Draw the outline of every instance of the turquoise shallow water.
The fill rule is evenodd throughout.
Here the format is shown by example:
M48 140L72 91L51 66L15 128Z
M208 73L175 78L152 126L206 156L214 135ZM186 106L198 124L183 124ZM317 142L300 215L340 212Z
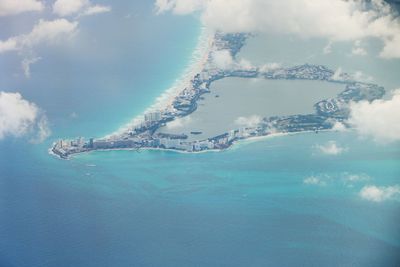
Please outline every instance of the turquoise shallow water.
M48 47L39 52L43 59L32 67L32 78L28 80L18 77L19 61L16 55L2 55L0 66L0 90L17 91L46 110L53 132L52 137L43 144L33 145L22 139L7 138L0 141L0 266L217 266L398 266L400 251L400 203L397 199L376 203L359 198L359 190L366 185L389 186L400 184L400 144L379 145L350 133L335 133L303 134L268 139L258 142L243 142L226 151L218 153L184 154L162 151L111 151L80 155L69 161L60 160L48 155L47 150L53 140L59 137L103 135L113 131L134 116L140 113L162 92L169 87L184 69L196 44L199 26L194 17L153 16L152 3L114 1L112 13L82 21L78 43L61 47ZM348 149L339 156L322 155L315 147L332 140ZM304 179L313 175L324 181L325 186L304 184ZM348 175L359 175L363 180L349 184Z
M267 139L259 142L244 142L230 150L218 153L189 154L155 151L117 151L86 154L69 161L58 160L33 147L6 157L2 154L0 164L9 167L2 173L0 207L0 262L5 266L247 266L298 266L299 262L307 266L396 266L400 249L399 215L400 203L394 200L377 203L367 201L359 197L360 188L368 184L381 186L398 184L400 172L399 144L388 146L376 145L367 140L357 139L353 133L313 133ZM321 155L314 146L332 140L347 148L347 152L337 156ZM304 184L303 180L312 175L325 179L326 186ZM349 174L370 177L365 180L348 184L345 179ZM2 149L12 147L17 144L2 145Z

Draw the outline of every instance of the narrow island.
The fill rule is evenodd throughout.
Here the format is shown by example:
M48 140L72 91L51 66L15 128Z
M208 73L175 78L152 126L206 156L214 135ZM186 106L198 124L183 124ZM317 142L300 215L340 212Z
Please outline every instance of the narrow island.
M382 98L385 93L384 88L375 84L356 81L348 74L332 70L324 66L307 64L287 68L283 67L270 68L246 66L235 64L229 68L220 68L213 63L215 54L221 52L228 53L235 62L237 56L243 46L251 35L242 33L216 33L208 42L204 59L199 70L192 74L188 83L177 91L175 95L163 107L154 109L145 113L142 118L131 125L124 130L103 138L90 138L86 140L82 137L72 140L62 139L55 142L50 150L51 153L63 159L67 159L74 154L99 150L132 149L162 149L186 152L198 152L212 150L223 150L229 147L238 140L281 133L295 133L299 132L327 130L331 129L338 123L348 126L346 122L349 116L349 107L350 103L364 100L369 101ZM266 116L256 125L234 129L203 139L188 140L188 134L174 134L161 132L164 126L176 119L186 117L197 110L199 101L203 95L211 92L210 86L213 82L230 77L267 79L274 80L300 80L321 81L343 85L344 90L335 97L322 100L314 104L314 113L279 116ZM193 128L189 134L196 136L203 133ZM215 97L219 97L218 93Z

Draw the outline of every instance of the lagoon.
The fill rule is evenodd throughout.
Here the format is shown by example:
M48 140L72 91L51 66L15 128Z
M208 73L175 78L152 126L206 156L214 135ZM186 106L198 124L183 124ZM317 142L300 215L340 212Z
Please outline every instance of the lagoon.
M203 139L218 135L233 129L243 127L240 122L240 117L250 118L262 117L302 114L309 114L314 112L313 105L319 101L328 98L334 97L343 90L345 85L320 81L292 80L270 80L254 78L249 79L243 78L230 77L214 82L210 88L211 93L204 95L203 99L198 102L198 109L190 115L168 124L164 127L159 129L160 132L179 134L183 133L188 135L190 140ZM189 134L193 131L203 132L197 135Z
M399 219L400 207L398 200L375 203L362 199L358 194L365 185L390 186L398 184L400 175L400 143L383 146L349 133L307 133L268 139L258 142L242 142L223 153L181 154L168 151L112 151L81 154L68 161L56 159L47 154L48 148L57 137L98 136L109 133L142 112L179 76L190 57L191 50L195 47L197 24L185 17L152 16L153 7L151 1L114 1L112 17L82 22L82 34L86 34L87 49L60 53L55 48L39 54L44 58L33 66L31 80L24 80L12 75L20 66L19 61L13 65L4 58L1 71L2 85L7 90L21 89L22 94L46 110L53 130L53 137L43 144L37 145L11 138L0 141L0 266L83 266L87 267L118 266L286 266L397 266L400 249ZM215 83L210 94L206 95L196 115L232 123L237 117L261 113L311 111L314 99L306 106L297 106L296 97L308 98L308 94L297 94L282 100L285 90L272 93L282 86L262 91L263 100L242 91L250 80L227 79ZM332 140L346 148L346 152L338 156L323 155L314 148ZM269 81L259 80L248 86L249 90L261 91L266 84L281 84L291 81ZM327 178L326 186L308 185L302 181L311 176ZM370 178L350 184L344 182L349 175L360 175ZM235 105L241 101L263 102L269 105ZM293 88L302 88L308 82L292 81ZM312 82L319 89L337 85ZM278 54L274 59L266 53L264 60L282 61ZM108 38L117 26L122 34ZM312 62L300 57L290 63ZM392 69L382 68L381 72L393 73ZM233 90L241 96L232 100ZM216 125L214 131L225 130ZM98 50L87 56L95 46ZM333 88L325 97L336 92ZM96 38L98 46L91 45ZM124 18L132 12L131 19ZM69 117L73 111L77 116Z

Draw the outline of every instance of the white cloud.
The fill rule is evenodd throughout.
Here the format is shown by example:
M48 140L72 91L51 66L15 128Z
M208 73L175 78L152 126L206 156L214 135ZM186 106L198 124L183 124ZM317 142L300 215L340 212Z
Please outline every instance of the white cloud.
M332 51L332 41L329 41L327 45L323 48L323 54L330 54Z
M0 17L3 16L14 15L30 11L40 11L44 9L44 6L42 2L37 0L0 0Z
M214 51L212 56L213 60L213 62L217 68L224 69L226 69L231 68L234 62L234 61L230 53L230 51L226 50L221 50L217 51Z
M341 67L338 67L334 73L334 74L331 79L337 81L341 81L352 80L362 82L373 82L373 80L374 80L372 76L367 75L361 71L355 71L355 72L350 74L343 71Z
M384 49L380 52L380 56L383 58L388 58L386 59L395 58L400 58L400 36L392 36L390 40L385 42Z
M21 65L24 72L25 77L30 78L30 66L35 63L41 59L40 57L35 57L33 58L27 58L22 61Z
M83 15L93 15L103 13L109 12L111 11L111 7L108 6L94 5L89 7L83 12Z
M355 182L366 181L371 179L368 175L364 174L353 174L345 173L344 176L344 180L347 182Z
M262 117L257 115L250 115L252 116L244 117L239 117L236 119L234 123L239 126L244 127L255 127L261 123L262 119Z
M303 181L304 184L313 185L326 186L326 182L322 180L318 177L314 176L310 176L310 177L305 178Z
M248 70L255 69L255 68L249 60L242 58L239 60L234 59L231 54L232 53L228 50L225 49L221 50L217 50L212 52L212 59L211 63L208 67L212 68L216 67L216 68L224 70L233 69Z
M336 81L340 81L344 80L343 74L344 76L344 74L341 67L339 67L335 70L334 74L331 79Z
M206 1L192 0L157 0L155 4L158 13L169 11L178 14L187 14L196 11L200 11L203 24L212 29L227 32L267 32L291 34L306 38L315 37L326 38L331 41L353 41L371 37L380 39L384 44L380 56L386 58L400 58L400 21L390 9L389 5L382 0L367 1L359 0L346 1L340 0L322 0L318 1L304 0L233 0L229 1L223 0L210 0Z
M156 9L156 13L159 14L168 11L172 11L176 14L180 14L182 15L191 13L198 10L202 9L206 3L206 1L202 0L156 0L155 5Z
M53 5L53 12L58 15L61 16L66 16L73 15L77 13L82 10L85 6L89 5L89 1L87 0L57 0Z
M281 67L281 64L280 63L272 62L273 63L268 63L261 66L259 70L261 72L266 72L277 69Z
M159 14L163 13L172 9L174 4L174 2L169 0L156 0L155 3L155 5L156 13Z
M181 118L176 118L176 119L168 123L167 122L166 128L170 130L179 129L183 128L184 127L188 124L192 122L192 120L190 116L186 116Z
M51 132L48 121L47 117L44 115L42 115L37 121L36 125L34 127L34 131L37 133L31 138L31 142L36 143L40 143L47 139L51 134Z
M334 123L332 129L332 130L340 132L343 132L347 130L346 126L341 122L337 121L335 122Z
M355 73L351 75L352 79L356 81L365 82L373 82L373 80L374 80L372 76L367 75L361 71L356 71Z
M354 55L363 56L367 55L367 52L364 47L361 41L360 40L356 40L354 43L352 50L352 54Z
M253 64L248 60L243 58L241 59L239 60L241 61L236 61L236 63L234 67L238 69L244 70L248 70L255 69L255 65L254 67Z
M38 141L43 141L50 133L46 116L43 113L35 104L23 99L19 93L14 93L0 92L0 140L8 136L20 137L28 134L32 134L36 135L33 140Z
M375 202L381 202L387 200L397 199L400 195L400 186L397 185L384 187L384 186L380 187L372 185L367 185L369 186L364 186L359 193L360 197L367 200Z
M9 51L18 50L18 44L16 39L15 38L11 38L4 41L1 41L0 39L0 53Z
M344 173L342 176L343 183L348 187L354 187L354 184L371 180L371 177L366 174L356 174Z
M39 44L44 43L51 43L57 41L63 37L67 37L74 33L77 27L78 22L70 22L65 19L58 19L51 21L41 20L35 25L30 33L16 36L10 38L4 41L0 41L0 53L17 50L29 49Z
M372 137L377 141L385 143L400 140L400 90L396 90L393 94L392 98L388 100L376 100L372 102L364 101L350 104L350 114L349 123L362 135Z
M21 56L25 57L21 63L22 68L26 77L30 78L30 66L41 58L35 56L34 47L44 44L51 44L57 41L71 37L77 30L79 17L92 15L111 11L111 6L95 5L88 0L56 0L53 5L53 12L60 16L77 15L74 22L63 18L51 20L40 19L33 27L31 32L10 37L4 40L0 40L0 54L3 53L15 51ZM0 16L32 10L40 10L44 8L42 2L37 0L0 0Z
M325 174L313 175L306 178L303 181L304 184L313 185L325 186L330 185L343 186L343 185L349 188L354 187L355 184L359 183L363 183L367 181L370 181L372 178L366 174L362 173L357 174L345 172L341 173L332 175Z
M64 16L79 15L92 15L111 11L111 7L107 6L98 5L94 5L88 0L57 0L53 5L53 12L58 15L64 17Z
M315 146L318 150L324 154L331 155L338 155L346 151L348 149L346 148L341 147L334 141L330 141L323 145L317 145Z
M27 54L29 57L22 60L21 64L25 77L30 78L30 66L42 58L33 56L35 54L33 48L41 44L52 44L63 39L71 37L75 32L77 28L78 22L71 22L65 19L57 19L51 21L41 20L35 25L30 33L13 36L4 41L0 40L0 54L6 52L17 51L22 54Z
M19 93L12 93L0 92L0 139L7 135L11 135L20 136L27 132L28 128L35 122L38 111L37 106L23 99Z

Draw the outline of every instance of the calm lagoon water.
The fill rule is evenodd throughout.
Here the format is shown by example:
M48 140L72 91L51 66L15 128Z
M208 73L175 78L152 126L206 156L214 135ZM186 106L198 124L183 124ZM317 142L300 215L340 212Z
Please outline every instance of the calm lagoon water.
M255 116L262 118L264 117L314 113L314 104L324 99L335 97L345 89L345 85L318 81L305 81L301 80L295 81L283 80L250 79L236 78L226 78L215 82L210 86L211 94L204 94L204 99L199 101L198 109L190 115L182 119L179 119L180 123L172 122L158 131L163 132L180 134L184 133L189 136L188 140L204 139L218 135L244 126L237 124L237 118L242 117L248 118ZM193 135L189 134L192 131L199 131L203 134Z
M103 135L113 131L130 118L142 112L156 97L173 83L186 66L197 39L200 27L194 18L174 16L153 16L151 3L116 2L111 14L81 22L81 43L60 48L48 48L40 53L42 60L32 67L32 79L26 80L12 74L20 72L16 59L10 55L1 59L0 70L2 90L20 90L24 96L46 110L53 132L51 139L40 145L31 144L25 140L9 138L0 141L0 266L45 266L300 266L398 266L400 251L400 202L395 200L376 203L360 199L359 192L364 185L390 186L400 183L400 144L380 145L366 139L360 139L352 133L334 133L304 134L268 139L258 142L243 142L229 150L218 153L190 154L156 151L117 151L82 154L66 162L49 156L47 150L53 140L59 137ZM322 155L315 147L331 140L348 149L339 156ZM302 181L311 175L325 180L326 186L308 185ZM348 175L357 175L367 178L348 184ZM136 20L136 16L146 16Z

